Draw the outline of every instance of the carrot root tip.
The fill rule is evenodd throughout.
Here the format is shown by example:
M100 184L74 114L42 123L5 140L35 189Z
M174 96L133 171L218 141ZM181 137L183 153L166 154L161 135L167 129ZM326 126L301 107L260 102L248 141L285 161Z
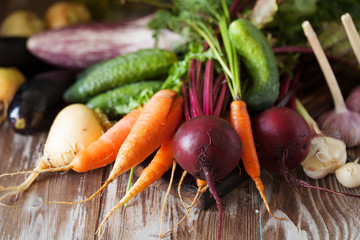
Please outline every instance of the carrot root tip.
M182 200L182 203L185 208L186 212L185 214L172 228L162 235L160 233L159 237L160 239L163 238L170 233L189 215L190 211L195 204L198 199L200 199L201 195L208 189L208 186L206 186L202 188L198 188L198 190L189 208L186 208L185 204ZM180 198L182 199L180 189L181 189L181 185L187 173L188 172L184 171L183 174L182 178L180 179L179 186L178 190ZM192 228L194 229L193 226Z
M277 217L272 213L269 205L265 195L264 192L264 187L260 178L261 177L257 177L253 179L255 180L254 181L257 188L263 200L267 210L270 215L274 218L278 220L282 220L285 218L283 217L281 218Z

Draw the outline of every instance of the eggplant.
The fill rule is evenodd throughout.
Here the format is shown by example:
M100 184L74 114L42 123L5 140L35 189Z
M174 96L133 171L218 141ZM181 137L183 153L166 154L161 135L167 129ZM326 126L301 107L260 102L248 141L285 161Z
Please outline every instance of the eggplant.
M67 70L54 70L37 75L22 85L15 94L9 106L8 113L8 121L15 132L26 135L27 134L32 134L46 130L48 130L57 113L65 106L62 96L64 92L75 80L75 74Z
M43 61L36 57L28 51L26 45L28 38L24 37L0 37L0 67L13 67L18 69L28 78L30 78L37 74L51 70L55 70L55 67Z
M155 15L149 15L134 21L110 23L92 23L75 25L59 29L46 31L30 37L27 43L28 50L37 57L58 67L77 70L83 70L97 63L114 58L118 56L143 49L154 48L156 43L153 37L153 33L147 26L148 23ZM179 35L168 30L163 30L159 36L159 40L157 46L159 48L171 50L177 45L184 42L183 38Z

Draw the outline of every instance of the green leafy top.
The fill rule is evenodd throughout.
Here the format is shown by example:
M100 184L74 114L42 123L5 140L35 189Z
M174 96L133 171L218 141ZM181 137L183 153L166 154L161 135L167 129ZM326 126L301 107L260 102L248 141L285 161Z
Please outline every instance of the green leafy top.
M234 99L241 97L240 80L240 74L239 63L235 48L230 41L228 33L228 27L230 23L230 17L228 9L231 2L224 0L174 0L174 6L171 13L162 11L158 14L156 19L152 21L149 25L152 29L158 30L162 28L166 25L174 31L182 33L186 32L192 41L199 42L206 41L212 51L215 58L217 59L225 73L230 91ZM219 31L224 49L224 51L217 36L218 31Z
M192 44L188 53L185 55L184 59L177 62L172 66L169 72L169 74L162 86L161 89L171 89L177 92L181 92L182 84L181 78L185 76L189 69L191 59L194 59L199 60L203 62L207 59L213 59L215 58L211 49L207 51L204 52L203 49L202 45L196 44Z

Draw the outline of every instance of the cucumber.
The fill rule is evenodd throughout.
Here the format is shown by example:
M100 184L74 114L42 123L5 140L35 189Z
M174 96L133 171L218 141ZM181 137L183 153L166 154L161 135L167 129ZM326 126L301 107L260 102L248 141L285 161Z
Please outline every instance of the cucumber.
M279 91L279 76L277 62L274 54L265 36L250 21L243 19L239 19L232 22L229 27L229 36L231 41L235 47L237 52L240 56L250 76L250 86L246 92L242 93L245 100L250 110L256 112L261 111L272 106L278 97Z
M143 102L147 100L152 94L156 92L161 88L163 81L143 81L125 85L106 92L98 95L91 99L86 105L93 109L100 108L107 116L113 119L120 117L120 116L128 113L135 108L140 106Z
M65 102L86 102L96 95L103 92L122 85L143 80L154 78L168 73L169 69L177 60L176 54L168 50L155 48L151 49L145 49L123 55L95 65L91 67L79 75L75 84L74 84L65 92L64 96Z

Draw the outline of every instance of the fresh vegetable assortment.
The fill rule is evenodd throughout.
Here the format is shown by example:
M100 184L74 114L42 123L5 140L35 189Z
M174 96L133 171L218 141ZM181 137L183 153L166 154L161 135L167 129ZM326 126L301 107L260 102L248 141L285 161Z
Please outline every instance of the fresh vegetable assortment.
M287 41L294 45L294 39L282 37L283 26L278 17L290 18L282 9L294 7L294 1L285 1L277 6L258 1L241 5L240 1L212 0L174 0L170 10L158 10L156 15L124 23L100 23L80 24L90 20L90 14L84 6L60 2L47 10L46 19L49 28L46 32L25 34L32 37L0 37L0 63L1 117L6 115L10 126L19 134L33 134L39 131L49 130L42 157L35 169L0 175L29 174L23 183L12 186L0 186L1 201L28 189L40 173L71 170L85 172L112 164L112 171L103 185L92 195L75 202L66 202L56 199L47 204L75 204L91 201L119 176L140 164L153 153L157 152L137 181L99 224L98 233L100 237L105 223L116 210L160 178L172 167L174 173L177 163L184 170L178 191L187 172L192 175L199 190L193 203L208 189L216 202L219 214L218 240L222 238L222 204L214 185L235 170L241 160L247 174L254 182L270 215L278 220L283 220L273 214L266 198L261 177L261 167L271 173L282 175L291 187L302 186L345 196L360 197L315 186L293 176L290 171L300 165L309 178L318 179L334 173L339 182L349 188L360 186L358 160L347 163L347 147L360 146L358 130L360 119L358 103L359 88L355 89L345 101L330 65L318 39L309 22L303 22L303 44L308 39L311 49L301 46L286 46ZM297 96L301 94L299 82L304 52L315 54L334 100L335 109L320 116L317 122L311 117ZM360 39L350 15L346 14L342 19L355 56L360 56ZM174 51L174 46L166 47L158 40L163 31L181 40L182 47ZM4 22L1 28L9 32L12 17ZM144 39L131 40L130 31L137 31L134 36L139 39L144 32ZM230 115L228 122L222 117L227 110ZM115 39L122 33L126 41ZM307 15L303 11L295 22ZM262 4L266 5L267 11L260 11ZM70 21L70 14L74 14L78 17ZM318 25L321 20L309 18ZM135 47L129 41L143 44ZM294 35L298 34L298 28L293 28ZM345 62L339 57L333 59Z

